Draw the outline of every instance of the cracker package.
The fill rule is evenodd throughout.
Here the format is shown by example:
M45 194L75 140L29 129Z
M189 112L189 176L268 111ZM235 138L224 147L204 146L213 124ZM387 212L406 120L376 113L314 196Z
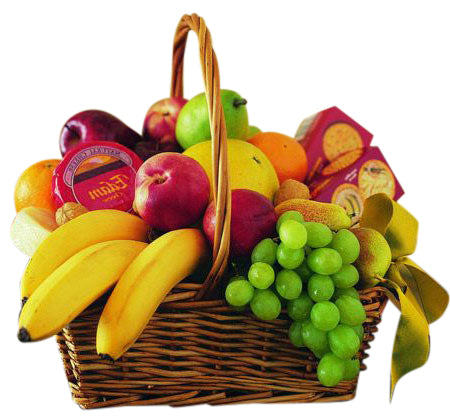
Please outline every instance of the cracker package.
M356 224L361 216L364 202L367 198L377 193L384 193L394 200L398 200L404 193L403 189L395 176L386 160L378 147L368 147L357 160L343 169L337 170L331 175L322 175L314 178L309 186L311 191L311 198L318 201L336 203L345 208L348 214L352 216L352 223Z
M371 143L373 135L343 112L338 107L332 107L315 114L303 120L298 129L295 136L303 146L308 156L308 175L305 181L309 184L316 176L323 175L331 175L351 165L361 157L364 151Z

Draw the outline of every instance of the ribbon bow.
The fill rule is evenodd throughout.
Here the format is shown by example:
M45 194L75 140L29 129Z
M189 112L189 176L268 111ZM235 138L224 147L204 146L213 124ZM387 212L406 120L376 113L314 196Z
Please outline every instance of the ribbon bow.
M375 229L383 235L391 248L392 260L390 267L384 278L380 277L375 277L376 285L382 287L389 298L401 312L392 355L391 372L390 399L392 399L395 386L400 378L409 372L422 366L427 361L430 347L429 338L429 324L437 320L444 313L449 301L448 293L426 272L407 257L415 251L418 232L418 221L407 210L381 192L370 197L365 201L363 214L361 220L361 227L365 227ZM373 286L373 282L369 286Z

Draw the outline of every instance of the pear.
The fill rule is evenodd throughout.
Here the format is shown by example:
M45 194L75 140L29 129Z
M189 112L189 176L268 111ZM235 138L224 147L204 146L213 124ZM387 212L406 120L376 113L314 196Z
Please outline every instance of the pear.
M302 214L306 222L317 222L327 225L331 230L336 231L349 228L351 225L351 220L345 210L340 206L335 204L319 202L300 198L295 198L284 201L276 206L275 211L277 217L288 211L297 211Z
M181 110L178 116L176 127L176 138L181 146L186 149L198 143L211 139L211 134L206 96L202 93L191 99ZM227 137L233 139L247 139L248 131L248 117L246 105L247 101L241 97L238 93L230 90L221 90L221 99L223 107L227 131Z
M381 233L373 229L364 227L356 228L351 230L357 238L360 244L360 254L358 258L354 263L360 274L360 280L370 287L377 283L376 277L384 277L390 266L392 258L391 250L388 243Z

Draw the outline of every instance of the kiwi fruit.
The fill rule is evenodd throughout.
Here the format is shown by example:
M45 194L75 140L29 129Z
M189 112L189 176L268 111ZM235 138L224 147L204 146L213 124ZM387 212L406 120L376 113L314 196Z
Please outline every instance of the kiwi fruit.
M274 200L274 204L277 205L285 201L298 198L305 199L310 199L310 193L309 188L305 184L293 179L288 179L283 182L280 187L278 191L276 192Z

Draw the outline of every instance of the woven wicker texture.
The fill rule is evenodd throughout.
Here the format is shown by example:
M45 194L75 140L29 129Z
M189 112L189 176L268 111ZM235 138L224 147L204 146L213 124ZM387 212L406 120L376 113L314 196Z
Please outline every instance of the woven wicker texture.
M348 400L354 398L357 381L343 382L332 388L326 388L317 381L316 373L317 360L308 350L293 347L287 336L289 322L285 315L274 321L261 321L248 314L234 313L222 300L208 301L175 301L177 293L173 294L155 315L139 339L121 360L114 363L98 358L95 347L95 338L97 325L102 306L91 307L58 336L58 342L74 400L83 408L94 408L118 405L153 405L164 404L179 406L207 403L215 405L221 404L257 402L261 403L331 401ZM364 325L365 334L359 357L365 359L385 305L387 300L383 293L372 289L360 293L367 313L367 321ZM184 294L190 292L194 293L200 286L195 284L181 284L177 290Z
M220 84L217 60L212 46L211 37L203 19L194 14L182 18L177 28L174 42L171 96L183 96L183 59L188 33L191 29L198 35L201 64L212 130L213 193L216 206L216 230L212 268L204 284L181 282L160 307L139 339L122 358L114 363L100 358L96 352L96 330L104 301L99 301L83 313L58 335L57 340L74 400L83 408L94 408L118 405L165 405L178 406L208 403L213 405L235 403L317 402L346 400L354 398L357 381L343 382L332 388L326 388L319 383L316 376L317 359L306 349L295 348L289 341L287 334L290 322L285 313L276 321L260 321L248 312L236 313L221 299L209 300L227 267L230 239L231 194L229 189L225 122L220 97ZM364 339L359 356L363 359L379 323L387 299L380 289L367 289L360 294L367 314Z

